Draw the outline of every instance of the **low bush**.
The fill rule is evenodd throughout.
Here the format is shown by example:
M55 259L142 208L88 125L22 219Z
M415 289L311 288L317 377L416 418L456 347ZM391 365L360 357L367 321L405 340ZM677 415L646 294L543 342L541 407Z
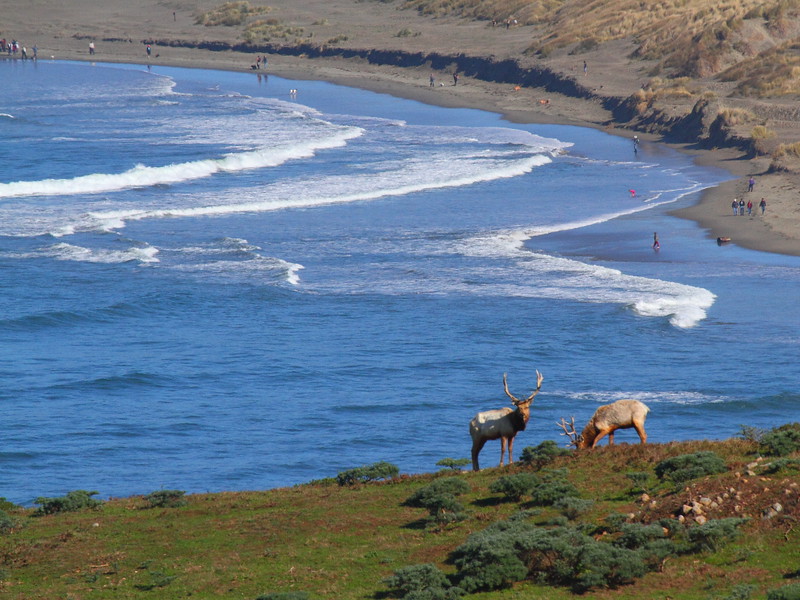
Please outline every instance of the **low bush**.
M397 571L383 582L391 589L390 596L398 598L403 598L409 600L449 600L458 598L465 592L461 589L452 586L445 574L435 566L431 564L421 564L403 568Z
M503 495L508 501L519 501L523 497L531 494L534 488L542 482L538 477L531 473L516 473L518 474L506 475L501 477L492 483L488 489L493 493L498 493Z
M457 459L450 458L446 458L437 462L436 465L448 468L454 470L460 470L461 468L470 464L471 460L467 458Z
M767 600L800 600L800 583L793 583L771 590L767 593Z
M593 500L577 498L577 497L568 496L558 499L553 503L553 507L560 511L565 516L570 520L575 520L580 516L588 512L595 504Z
M184 506L188 503L184 496L185 492L180 490L158 490L147 495L143 498L147 504L147 508L172 508Z
M769 456L784 456L800 450L800 423L790 423L774 429L762 436L760 441L761 445L761 452Z
M739 527L749 520L745 518L730 517L732 518L716 519L710 520L703 524L690 527L687 532L687 536L691 545L691 549L696 552L707 551L716 551L726 543L736 538L739 534Z
M626 473L626 477L633 483L634 490L638 490L643 492L647 491L648 487L647 484L651 476L649 472L630 472Z
M399 474L399 469L396 465L382 461L373 464L344 471L339 473L336 478L337 483L341 486L351 485L384 479L389 479L395 477Z
M10 534L13 530L19 527L19 521L11 516L0 508L0 535L6 535Z
M559 447L553 440L547 440L534 447L524 447L520 460L523 464L537 468L540 468L549 463L559 456L571 455L572 449Z
M464 511L464 506L457 500L456 496L466 493L470 488L466 481L456 477L437 479L431 484L420 489L404 501L403 505L423 508L427 509L433 522L440 525L465 519L467 516Z
M532 503L536 505L545 506L553 505L557 501L566 497L577 497L581 494L576 487L568 481L564 480L558 480L556 481L544 481L534 487L530 494Z
M274 592L259 596L254 600L309 600L310 596L307 592L299 591L292 591L288 592Z
M101 501L93 499L92 496L97 495L97 491L76 490L67 493L65 496L48 498L44 497L37 498L33 503L41 505L34 513L34 516L39 516L64 512L77 511L86 508L94 509L102 505Z
M678 456L661 461L655 466L655 472L659 479L669 479L678 484L704 476L725 472L727 468L723 459L713 452L709 451L701 451L696 453Z

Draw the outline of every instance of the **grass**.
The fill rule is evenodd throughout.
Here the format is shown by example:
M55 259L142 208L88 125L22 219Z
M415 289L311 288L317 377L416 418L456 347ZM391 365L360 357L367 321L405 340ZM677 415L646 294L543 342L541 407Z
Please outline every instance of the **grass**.
M0 595L7 599L95 598L254 598L272 591L306 591L314 598L371 599L387 591L381 581L401 567L431 562L447 573L454 572L447 555L471 533L527 507L525 500L506 503L488 489L500 476L527 469L517 466L461 474L471 490L459 498L469 514L465 521L437 527L424 526L425 510L402 505L405 499L439 475L402 476L389 481L342 487L329 480L270 491L188 495L186 507L151 509L143 497L111 499L97 509L34 517L32 509L14 508L9 513L24 524L0 539ZM797 572L796 550L800 534L796 529L800 475L796 470L781 472L768 478L743 476L758 446L743 439L720 442L692 442L661 445L622 445L572 453L547 466L568 469L569 480L595 505L577 520L601 523L611 513L634 513L644 522L675 516L689 497L718 496L735 487L743 499L723 503L718 516L752 515L744 537L714 554L670 559L661 573L651 573L629 587L591 592L591 598L633 599L646 597L705 598L741 584L756 585L761 594L784 583L783 575ZM664 458L712 449L726 461L729 471L678 487L652 477L648 483L649 500L643 505L640 491L625 474L631 472L653 472L654 466ZM480 594L481 600L544 597L555 599L575 598L568 590L524 582L508 590ZM790 518L761 520L761 511L779 498ZM541 508L532 519L542 523L558 514L553 508Z

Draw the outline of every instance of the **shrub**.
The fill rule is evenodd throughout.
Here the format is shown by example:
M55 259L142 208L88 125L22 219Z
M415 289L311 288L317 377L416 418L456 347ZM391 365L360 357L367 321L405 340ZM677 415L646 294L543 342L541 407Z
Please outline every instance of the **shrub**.
M15 529L19 526L19 521L11 516L7 513L0 509L0 535L8 535Z
M767 600L800 600L800 583L794 583L772 590L767 593Z
M635 489L642 491L647 491L647 483L650 478L650 473L646 472L630 472L626 473L626 477L631 481Z
M688 538L693 550L698 552L703 551L716 551L726 543L731 540L735 539L739 534L739 526L748 521L746 518L741 518L734 517L728 518L710 520L703 524L690 527L687 532Z
M665 534L661 526L653 524L649 525L645 525L640 523L625 523L620 526L621 535L614 543L618 545L630 549L640 548L657 539L664 538Z
M376 480L392 478L399 474L399 468L395 465L384 461L365 466L356 468L341 472L336 477L337 482L340 486L351 485L361 482L361 483Z
M445 574L432 564L421 564L403 568L395 572L394 575L384 580L385 584L392 589L391 594L399 598L405 598L409 600L448 600L457 598L463 594L463 590L452 586Z
M524 464L539 468L551 462L556 458L560 456L571 455L571 449L559 447L553 440L547 440L534 447L527 447L523 449L520 461Z
M722 458L710 451L702 451L696 453L679 456L663 460L656 465L655 470L656 475L662 480L668 478L676 483L680 483L708 475L725 472L727 468Z
M467 458L457 459L450 458L446 458L441 460L436 463L437 466L442 466L454 470L458 470L462 467L469 465L471 462L471 460Z
M788 458L780 458L768 463L759 465L760 469L759 473L762 475L774 474L782 470L786 470L791 469L796 470L800 470L800 460Z
M758 589L758 586L746 584L741 584L733 587L730 594L724 600L750 600L752 593Z
M518 501L524 496L531 494L533 489L540 483L540 479L535 475L531 473L519 473L500 477L490 485L489 490L494 493L499 493L505 496L506 499L512 501Z
M559 511L570 520L575 520L581 515L589 511L594 505L594 500L582 499L576 497L568 496L556 500L553 505Z
M759 443L766 432L763 428L756 427L742 424L744 425L740 425L740 436L747 441Z
M289 592L274 592L263 595L257 597L256 600L309 600L310 596L307 592L299 591L291 591Z
M437 480L427 486L420 489L404 501L404 505L424 508L428 510L434 522L438 524L442 524L465 519L466 515L463 506L455 497L469 491L469 486L465 480L454 477Z
M566 497L578 497L580 494L576 487L568 481L545 481L534 487L530 494L532 502L537 505L544 506L552 505L557 501Z
M785 456L800 449L800 423L792 423L777 428L764 435L761 440L761 449L763 453L769 456Z
M86 508L96 508L102 505L102 502L92 498L92 496L97 495L97 491L76 490L68 492L66 496L49 498L43 497L37 498L33 503L42 505L34 513L35 516L39 516L64 512L77 511Z
M470 488L467 482L457 477L449 477L447 478L437 479L430 484L418 490L402 503L407 506L426 508L429 503L430 498L446 494L454 496L460 495L469 492Z
M154 492L153 492L144 497L145 502L147 502L147 508L173 508L187 505L187 501L184 497L185 492L178 490L159 490Z

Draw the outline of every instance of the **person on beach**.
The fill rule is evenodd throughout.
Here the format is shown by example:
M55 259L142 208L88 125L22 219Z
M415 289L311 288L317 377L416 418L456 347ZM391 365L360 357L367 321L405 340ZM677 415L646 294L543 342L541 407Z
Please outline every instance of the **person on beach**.
M583 67L584 75L587 75L588 71L588 66L586 61L584 59L583 63Z
M736 216L738 215L738 203L736 198L734 198L731 204L731 206L733 210L733 215Z
M752 211L753 205L752 200L748 200L747 205L747 212L748 216L752 216Z
M745 203L743 199L739 199L739 216L744 216L745 208Z
M152 50L150 44L147 44L146 47L146 53L148 57L148 59L151 55Z
M764 198L762 198L759 204L759 208L760 206L762 217L765 213L766 207L766 202Z
M660 244L657 232L654 232L654 239L652 247L656 251L660 249Z
M754 189L755 181L753 177L752 176L749 178L748 185L748 192L752 192Z
M95 53L95 45L93 41L92 40L89 44L89 53L90 55L94 55Z
M435 77L433 73L431 73L429 79L429 87L435 87Z
M639 141L638 135L634 135L633 138L633 142L634 154L638 153Z
M457 71L453 73L454 86L456 86L458 82L459 76L459 75Z

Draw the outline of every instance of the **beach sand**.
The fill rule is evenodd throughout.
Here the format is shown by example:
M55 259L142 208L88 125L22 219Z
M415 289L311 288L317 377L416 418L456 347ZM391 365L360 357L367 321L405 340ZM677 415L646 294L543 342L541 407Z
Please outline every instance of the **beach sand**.
M136 63L251 72L255 54L154 45L150 58L146 55L144 40L173 40L241 42L240 29L233 27L204 27L195 23L197 13L222 4L203 0L190 3L179 0L106 0L100 5L93 0L72 0L67 4L56 0L41 0L5 6L0 37L26 45L30 57L35 44L39 60L69 60ZM454 86L451 72L373 64L363 59L309 58L270 54L266 73L297 80L322 80L446 107L474 108L499 113L512 122L566 124L599 128L616 135L661 141L651 136L613 126L613 118L598 99L586 100L548 92L542 89L493 83L462 76ZM523 27L509 29L446 18L434 19L372 3L343 0L282 0L270 3L270 14L284 22L324 31L325 38L354 37L353 44L360 48L383 48L419 52L465 53L476 56L513 57L522 63L533 60L520 54L530 42L531 31ZM703 193L698 205L676 211L674 215L695 221L708 231L710 244L719 237L730 237L733 243L755 250L800 256L800 176L790 173L767 173L769 158L750 159L732 149L704 150L673 144L676 149L693 154L699 164L720 167L731 173L733 179ZM621 41L619 46L610 45L592 55L590 68L584 73L581 58L567 55L554 56L546 66L576 78L600 95L627 97L640 87L646 65L632 64ZM733 217L730 204L734 197L752 198L755 206L763 196L768 204L764 217L756 209L753 217ZM750 175L756 179L754 192L746 192ZM89 55L90 40L95 43L95 55ZM399 36L398 31L414 31L414 35ZM429 84L431 74L436 78L434 87Z

